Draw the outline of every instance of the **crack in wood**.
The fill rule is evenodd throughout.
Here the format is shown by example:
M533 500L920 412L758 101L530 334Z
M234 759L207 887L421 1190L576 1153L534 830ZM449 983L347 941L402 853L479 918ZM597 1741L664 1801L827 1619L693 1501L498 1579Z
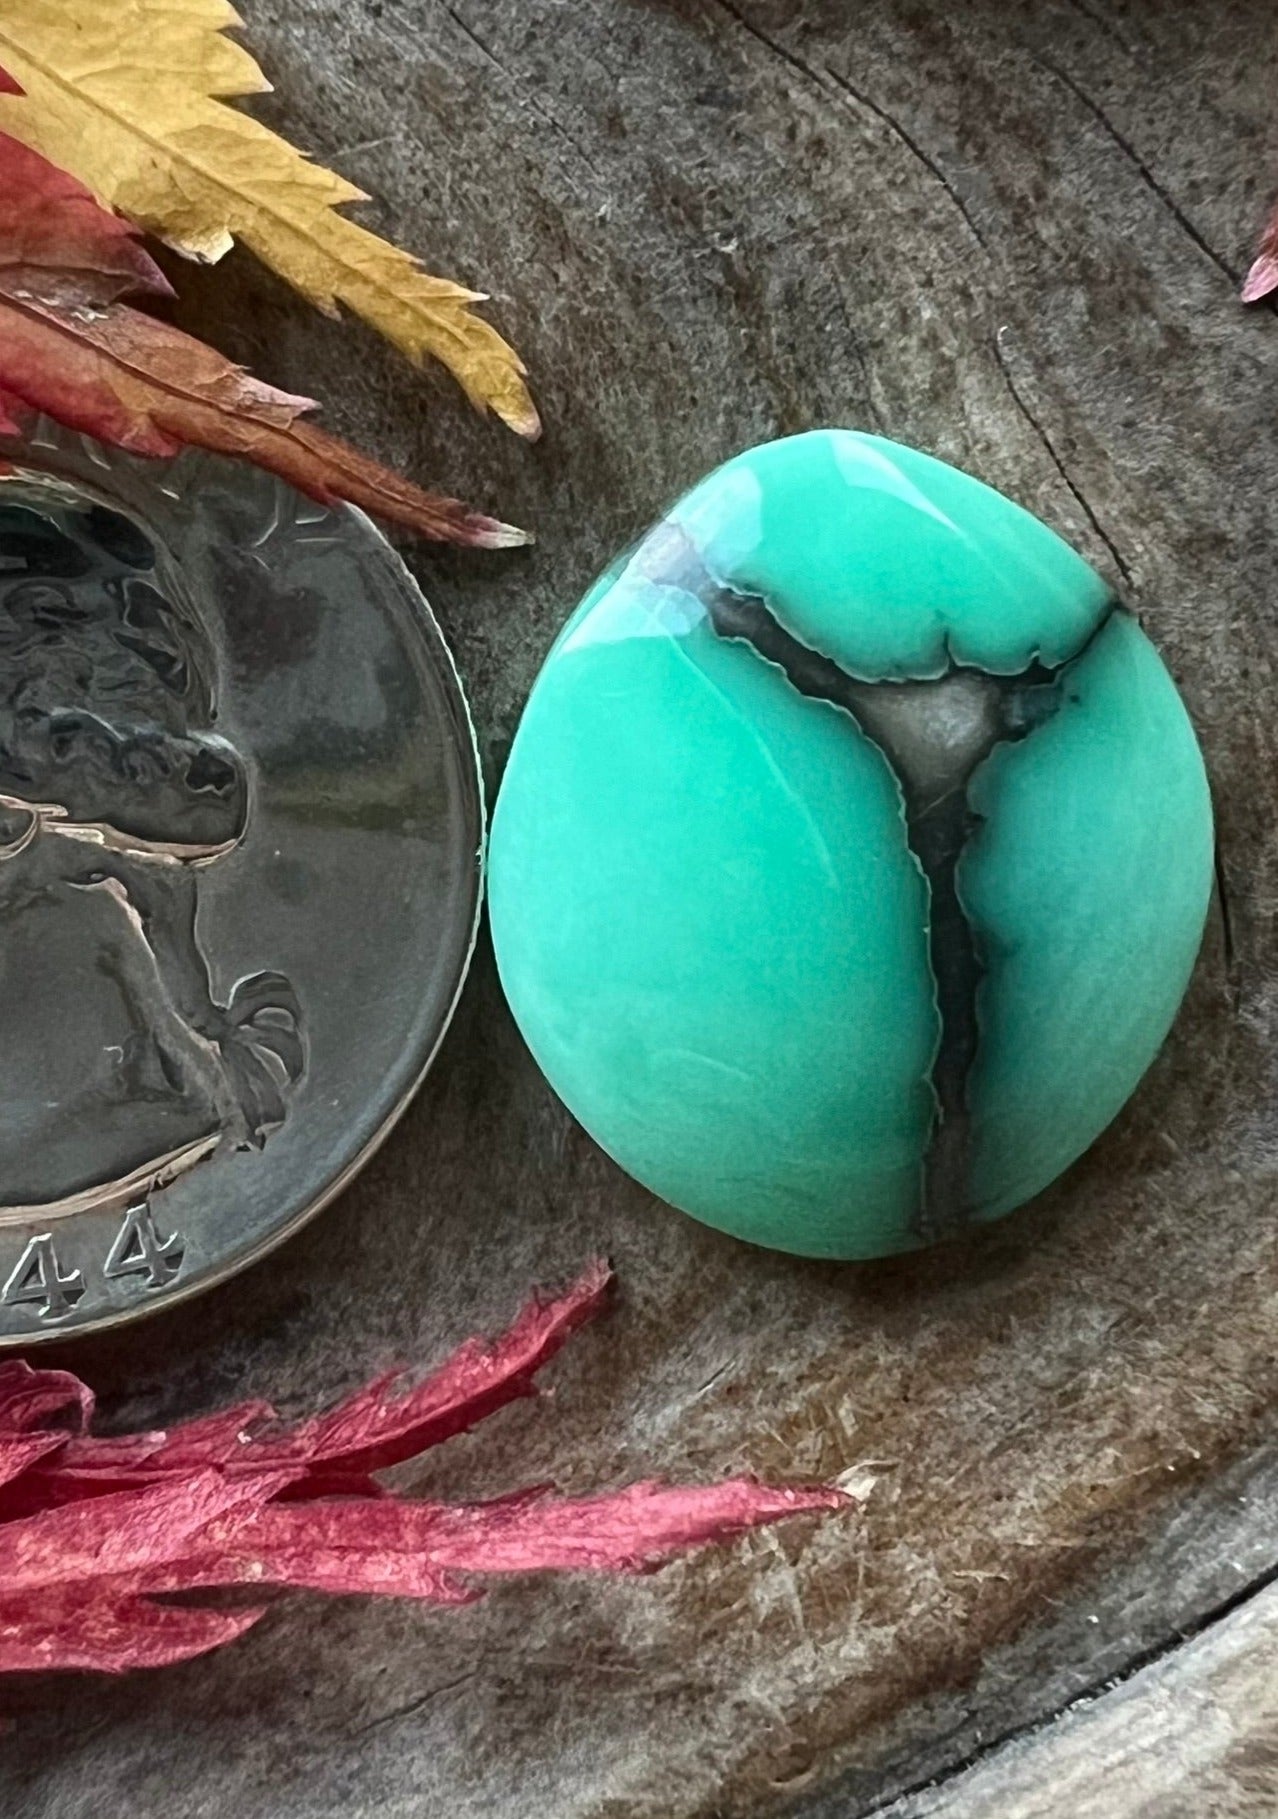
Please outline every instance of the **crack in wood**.
M1206 239L1167 190L1158 181L1150 168L1131 142L1115 124L1101 106L1067 71L1048 56L1036 52L1034 59L1071 93L1094 118L1134 168L1145 186L1193 243L1237 288L1243 277Z
M714 0L715 4L763 48L776 57L825 100L831 103L850 100L869 112L886 125L897 140L932 176L958 211L970 233L983 250L988 250L984 236L952 181L937 160L931 156L893 114L829 65L818 68L809 64L780 40L756 24L731 0Z
M877 117L936 180L957 209L970 232L984 252L989 250L984 235L953 182L936 159L930 155L893 114L828 64L825 72L844 94Z
M355 1727L349 1734L353 1737L362 1737L378 1729L415 1715L446 1694L472 1682L477 1678L478 1669L469 1671L436 1685L418 1696L370 1719Z
M1084 493L1071 476L1053 442L1036 414L1027 403L1014 379L1001 340L1004 331L1000 329L993 337L993 350L1007 390L1017 408L1042 445L1061 479L1085 515L1090 526L1108 551L1123 580L1130 585L1133 579L1130 567Z
M1136 49L1124 36L1113 22L1097 9L1088 4L1086 0L1068 0L1068 4L1081 16L1097 27L1106 36L1112 40L1127 57L1135 59Z

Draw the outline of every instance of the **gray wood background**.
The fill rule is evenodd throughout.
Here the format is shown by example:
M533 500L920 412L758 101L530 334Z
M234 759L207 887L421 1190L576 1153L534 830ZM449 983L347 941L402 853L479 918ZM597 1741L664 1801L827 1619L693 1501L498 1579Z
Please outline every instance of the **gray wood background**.
M550 1476L576 1491L652 1470L701 1479L742 1468L802 1479L860 1468L877 1482L859 1514L752 1538L635 1582L558 1579L502 1585L468 1611L293 1598L220 1658L124 1682L34 1681L1 1688L0 1805L29 1819L138 1818L738 1819L788 1811L846 1819L905 1797L900 1813L1060 1812L1118 1814L1276 1811L1273 1671L1278 1534L1275 955L1276 349L1274 312L1239 308L1235 288L1278 166L1278 16L1270 0L455 0L246 0L249 38L278 87L266 116L378 197L368 217L442 271L493 290L492 315L526 353L549 428L535 450L470 414L446 379L417 375L357 325L324 323L238 254L214 272L183 271L183 320L279 384L323 394L328 422L389 459L537 528L537 551L508 557L409 554L458 651L495 785L528 685L559 622L601 564L681 489L744 444L818 423L869 426L960 463L1037 511L1108 573L1144 612L1196 715L1215 778L1233 944L1214 920L1188 1006L1166 1051L1118 1126L1034 1209L942 1256L842 1269L767 1256L695 1227L622 1178L559 1108L520 1045L483 949L443 1058L396 1136L345 1199L271 1261L188 1310L69 1352L119 1425L159 1422L250 1393L305 1411L394 1360L425 1361L603 1249L620 1271L620 1306L552 1368L553 1400L519 1406L437 1456L415 1483L460 1495ZM1037 1737L1053 1714L1131 1674L1123 1688ZM1132 1735L1161 1758L1157 1791L1131 1763Z

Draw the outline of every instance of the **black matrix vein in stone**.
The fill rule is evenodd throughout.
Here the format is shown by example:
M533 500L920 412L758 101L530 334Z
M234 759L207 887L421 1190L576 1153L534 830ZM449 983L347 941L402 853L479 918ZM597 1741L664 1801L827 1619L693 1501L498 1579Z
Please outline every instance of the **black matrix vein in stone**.
M717 635L746 645L781 671L798 693L843 709L880 752L895 776L904 802L906 839L930 891L928 947L941 1033L929 1075L936 1109L923 1167L916 1226L921 1239L936 1239L963 1226L970 1216L968 1192L972 1136L968 1084L979 1046L978 992L986 969L980 941L957 891L957 867L967 842L981 821L967 801L971 779L997 745L1022 740L1060 710L1067 673L1084 656L1119 605L1111 600L1078 650L1056 667L1033 661L1013 675L999 675L949 658L940 676L921 680L865 679L850 673L788 632L764 598L724 586L711 575L687 533L666 525L636 556L645 576L688 592L702 602Z

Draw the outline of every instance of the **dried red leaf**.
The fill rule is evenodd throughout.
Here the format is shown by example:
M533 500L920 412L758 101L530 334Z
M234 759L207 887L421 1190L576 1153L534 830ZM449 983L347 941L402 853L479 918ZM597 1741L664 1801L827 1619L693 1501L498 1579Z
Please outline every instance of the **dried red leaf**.
M75 179L8 135L0 134L0 394L11 419L13 402L137 454L169 457L188 444L254 461L327 505L344 499L434 539L492 548L525 543L527 535L446 497L430 494L303 419L314 403L265 385L200 341L117 300L126 293L167 291L167 283L124 224L100 206Z
M526 1496L470 1506L380 1505L366 1515L370 1528L401 1512L407 1519L406 1530L438 1565L458 1571L504 1574L551 1570L646 1572L680 1552L711 1542L727 1540L753 1528L798 1514L848 1507L849 1497L834 1487L774 1487L747 1477L703 1487L680 1487L645 1481L610 1494L572 1499Z
M71 1373L59 1370L35 1370L22 1360L0 1363L0 1434L23 1433L38 1425L45 1425L51 1416L67 1411L72 1419L69 1431L83 1431L93 1413L94 1403L92 1392Z
M1276 220L1266 237L1272 244L1270 250L1263 250L1258 253L1247 273L1240 294L1242 302L1249 304L1260 301L1278 289L1278 220Z
M19 420L26 412L19 400L9 397L0 388L0 436L16 436L21 434L21 424ZM0 472L12 472L12 462L0 458Z
M705 1487L675 1487L649 1482L599 1496L559 1500L541 1490L478 1504L446 1505L396 1499L272 1504L239 1521L225 1542L215 1522L195 1552L138 1583L151 1591L244 1584L307 1586L328 1591L395 1591L398 1595L458 1602L476 1594L463 1589L453 1574L508 1574L552 1570L647 1572L679 1552L796 1514L844 1507L849 1499L833 1488L768 1487L748 1478Z
M612 1276L604 1260L596 1260L565 1292L553 1297L534 1295L505 1334L493 1343L472 1337L419 1384L396 1397L402 1373L385 1374L332 1409L285 1432L259 1430L277 1418L270 1404L253 1401L162 1433L120 1437L72 1439L41 1471L42 1495L51 1503L159 1481L210 1466L232 1473L294 1468L301 1472L289 1496L375 1493L368 1475L408 1459L467 1430L508 1402L536 1393L533 1378L573 1334L604 1307Z
M53 1597L47 1593L0 1599L0 1672L76 1669L117 1672L139 1667L157 1667L187 1660L236 1639L261 1618L265 1607L218 1611L174 1604L162 1604L134 1595L102 1595L72 1587Z
M610 1288L611 1272L606 1262L599 1258L562 1294L550 1298L535 1293L508 1331L493 1344L474 1337L462 1344L437 1371L396 1399L387 1394L402 1378L396 1373L382 1378L297 1432L313 1468L322 1464L347 1472L366 1473L388 1468L468 1430L510 1401L536 1394L534 1377L576 1331L603 1310ZM274 1462L276 1457L266 1445L255 1457Z
M7 1437L0 1436L0 1486L7 1484L27 1471L36 1461L62 1446L62 1437L55 1432Z
M57 168L27 146L0 133L0 268L9 283L18 283L42 295L65 296L68 302L104 307L130 292L170 297L173 289L127 223L103 209L75 178Z
M231 1478L210 1469L167 1484L126 1491L63 1506L0 1524L0 1597L51 1585L87 1582L143 1572L182 1557L218 1517L229 1531L282 1489L291 1477L287 1472L270 1473L251 1478Z
M0 67L0 93L19 95L25 93L19 83L4 69Z
M1256 255L1244 279L1240 295L1244 304L1260 301L1278 289L1278 202L1274 202L1258 242Z
M387 1497L379 1500L357 1499L273 1504L240 1521L211 1523L188 1554L138 1575L132 1589L150 1593L244 1585L267 1585L341 1593L381 1593L445 1603L468 1603L480 1594L457 1581L434 1559L424 1538L428 1524L408 1522L410 1512L429 1512L437 1507Z
M456 1605L478 1596L472 1576L551 1570L644 1572L677 1553L799 1512L830 1510L851 1501L832 1487L786 1490L743 1479L696 1489L646 1482L594 1497L560 1498L543 1486L477 1505L410 1501L381 1490L368 1475L463 1431L507 1401L533 1392L533 1375L605 1302L610 1271L598 1262L562 1295L533 1298L506 1333L492 1344L470 1339L419 1385L393 1398L394 1377L382 1378L328 1412L282 1430L268 1404L253 1401L163 1432L103 1439L85 1433L93 1398L69 1373L0 1366L0 1671L62 1666L114 1671L190 1658L239 1635L262 1615L264 1607L228 1613L152 1602L155 1597L201 1589L252 1585L385 1594Z
M92 1395L72 1374L60 1371L35 1371L21 1360L0 1364L0 1488L11 1483L29 1470L38 1460L64 1448L71 1429L47 1425L55 1417L67 1414L79 1432L92 1412Z

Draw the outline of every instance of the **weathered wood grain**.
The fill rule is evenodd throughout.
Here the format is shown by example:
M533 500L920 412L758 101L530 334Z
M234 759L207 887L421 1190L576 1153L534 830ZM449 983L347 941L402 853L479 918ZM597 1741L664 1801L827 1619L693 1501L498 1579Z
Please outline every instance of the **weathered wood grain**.
M891 1805L882 1819L1064 1819L1265 1819L1278 1809L1278 1588L1270 1586L1202 1635L1095 1702L1078 1707L1049 1730L1014 1743L978 1767L920 1795Z
M1233 954L1214 923L1190 1000L1169 1047L1121 1121L1040 1205L936 1257L841 1269L768 1257L684 1221L618 1175L554 1102L515 1034L484 953L437 1071L391 1143L339 1205L263 1267L190 1310L73 1351L121 1424L163 1419L248 1392L307 1408L394 1358L425 1359L602 1248L622 1275L622 1306L554 1368L554 1403L516 1408L433 1464L422 1484L482 1491L549 1475L576 1489L644 1469L706 1476L743 1467L802 1478L867 1466L879 1482L860 1515L752 1540L635 1583L526 1582L459 1613L295 1599L224 1657L123 1685L36 1683L2 1693L16 1726L0 1743L0 1799L28 1819L452 1815L452 1819L741 1819L787 1808L848 1816L940 1774L1120 1674L1275 1568L1278 1504L1275 979L1278 540L1274 471L1278 330L1271 310L1241 311L1233 294L1278 156L1278 17L1268 0L866 0L592 0L245 0L250 35L277 87L268 116L380 198L369 216L447 273L492 287L494 316L528 355L549 429L535 450L470 416L446 380L416 375L357 325L318 321L238 254L216 272L183 272L184 319L278 384L323 392L334 428L540 532L529 557L411 556L456 646L494 784L530 679L560 620L602 562L684 486L747 442L823 422L870 426L956 461L1035 509L1111 575L1145 613L1195 713L1214 772Z

